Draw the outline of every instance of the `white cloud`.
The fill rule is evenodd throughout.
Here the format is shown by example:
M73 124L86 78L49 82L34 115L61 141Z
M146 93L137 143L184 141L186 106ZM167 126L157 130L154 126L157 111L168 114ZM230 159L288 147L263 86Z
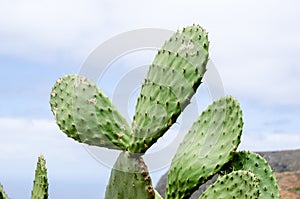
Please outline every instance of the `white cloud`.
M6 1L6 3L1 5L0 11L1 43L0 52L10 55L19 56L24 58L42 61L48 61L54 58L64 58L65 56L74 58L79 55L84 56L88 52L90 45L90 39L95 37L99 32L99 27L105 27L105 18L98 13L103 13L103 6L99 6L97 2L92 0L88 1L56 1L40 1L32 0L30 1Z
M247 60L244 62L236 63L232 66L227 67L221 67L220 74L222 76L224 85L226 91L235 95L257 101L259 101L265 104L292 105L300 105L300 89L298 85L300 85L300 72L296 65L294 65L283 63L283 60L279 60L274 57L274 58L256 60L251 61ZM288 56L285 58L288 59Z
M293 1L257 1L241 2L232 0L224 2L187 0L183 3L179 1L154 1L148 2L132 1L128 2L112 1L79 0L75 1L43 1L31 0L26 2L20 1L6 1L0 8L0 53L45 62L52 60L75 60L80 64L97 45L117 34L137 28L153 27L173 30L194 23L202 24L209 32L211 43L211 58L218 68L227 92L238 97L245 97L252 100L270 103L288 105L292 104L299 105L300 99L300 75L297 57L300 51L300 29L297 25L299 17L298 10L299 2Z
M253 132L247 132L243 133L242 140L239 149L243 150L260 151L273 151L284 150L299 149L300 145L300 137L299 133L280 133L276 132L260 131L257 131Z
M41 154L44 152L51 150L51 143L64 149L63 145L62 140L65 140L64 136L58 130L54 122L46 120L34 120L18 118L19 119L11 118L0 118L1 138L1 142L0 146L2 153L0 155L1 160L11 159L12 157L16 158L25 159L23 153L28 154ZM72 144L67 142L66 147L72 147ZM56 146L52 151L58 152Z
M99 166L101 167L85 150L81 144L69 138L60 131L54 121L46 120L32 120L21 118L0 118L0 127L1 131L0 136L0 157L1 167L0 171L5 173L5 175L10 174L14 175L18 174L30 176L34 170L37 158L41 154L45 156L50 174L57 177L61 176L73 176L75 170L81 168L82 170L77 175L89 175L93 167L99 169L99 172L105 173L107 169L100 170ZM23 169L18 169L20 167Z
M70 198L81 198L85 197L85 191L89 189L89 198L97 198L98 194L103 194L105 189L105 185L109 178L110 170L93 159L86 151L81 144L65 136L58 128L54 121L46 120L31 120L23 118L0 118L0 163L0 182L5 188L10 197L15 198L23 198L24 195L29 195L32 188L32 183L36 166L36 162L39 155L44 155L48 172L48 176L50 187L50 194L51 198L66 198L66 192ZM90 183L87 186L86 182Z

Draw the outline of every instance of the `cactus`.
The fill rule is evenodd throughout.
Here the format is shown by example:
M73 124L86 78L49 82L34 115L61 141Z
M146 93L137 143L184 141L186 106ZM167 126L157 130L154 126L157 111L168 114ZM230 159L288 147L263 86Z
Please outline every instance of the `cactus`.
M257 177L252 173L247 171L243 171L241 170L239 171L235 171L226 175L225 175L220 178L203 193L199 198L199 199L203 199L230 198L242 199L247 198L258 198L259 194L259 181Z
M144 162L142 156L176 121L178 117L188 104L199 86L206 70L209 43L206 31L198 25L192 25L178 31L164 44L155 57L150 67L138 98L131 128L111 102L93 82L85 77L77 75L67 75L57 80L52 90L50 98L51 109L60 128L67 136L81 143L112 149L122 150L111 172L109 182L106 188L105 198L153 198L158 199L162 198L152 186L150 175ZM182 198L186 199L203 183L215 174L220 174L218 181L207 189L200 198L256 198L260 195L267 198L259 190L271 190L274 198L279 198L278 191L274 178L267 180L260 180L264 175L273 176L267 163L258 158L255 163L251 162L240 165L240 162L244 163L244 157L240 157L236 150L240 142L243 124L242 112L238 103L234 98L226 96L216 101L205 110L193 125L180 145L172 162L168 178L166 197L171 199ZM259 163L260 169L251 168Z
M78 141L86 144L115 149L127 150L133 153L143 153L163 135L174 122L190 101L191 98L200 84L205 71L208 58L208 46L209 44L205 30L199 26L191 26L178 31L164 44L162 48L157 54L150 68L146 79L144 83L136 106L136 110L132 124L132 130L109 100L93 82L84 77L76 75L68 75L61 78L56 82L51 92L50 103L52 111L61 130L70 137Z
M272 169L266 160L258 154L251 152L241 151L243 152L236 152L233 157L232 161L225 165L223 169L225 173L230 172L236 170L247 170L255 174L259 180L260 182L259 188L260 192L260 197L258 198L280 198L280 195L276 179L272 170Z
M133 156L127 152L122 152L119 156L111 172L110 180L107 186L105 196L106 199L112 199L137 198L154 199L155 194L149 174L147 167L144 162L142 156Z
M142 86L141 93L138 99L135 113L132 124L133 137L130 141L129 151L136 153L143 153L162 136L175 121L180 114L189 103L191 98L200 84L206 69L206 64L208 60L208 48L209 44L206 31L199 26L191 26L176 32L162 47L158 52L154 60L149 69L146 79Z
M43 156L39 156L35 173L34 185L33 186L31 197L31 199L47 199L48 197L48 182L47 175L46 162Z
M126 121L118 112L109 99L100 90L93 82L82 76L74 75L67 75L57 80L57 81L52 90L50 101L51 109L61 130L68 136L79 142L86 143L86 144L114 149L120 149L124 150L127 148L130 131L130 128Z
M46 162L43 156L40 156L39 155L35 173L35 178L33 184L33 188L31 194L31 199L48 199L48 182L47 175ZM0 199L8 199L8 197L5 193L1 184L0 185Z
M5 192L2 185L0 183L0 199L8 199L8 197Z
M168 181L166 195L167 198L188 198L197 188L200 185L219 171L225 163L232 159L233 153L237 148L239 143L243 125L241 109L237 101L231 97L225 97L216 101L205 110L191 128L180 145L173 159L168 176Z

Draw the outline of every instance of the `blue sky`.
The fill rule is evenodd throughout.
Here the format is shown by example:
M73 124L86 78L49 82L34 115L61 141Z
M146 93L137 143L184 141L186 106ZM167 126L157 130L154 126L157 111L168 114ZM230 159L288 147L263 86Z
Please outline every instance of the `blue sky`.
M174 30L196 22L207 29L211 43L210 48L210 57L220 74L226 94L235 96L240 102L244 115L244 133L240 149L247 149L255 151L268 150L266 151L300 148L300 137L298 125L300 117L300 77L299 56L300 52L299 1L282 1L237 1L230 0L225 2L188 0L184 1L160 1L142 2L134 0L129 2L83 0L47 1L28 0L30 1L2 1L0 8L0 90L1 94L0 113L0 180L9 196L14 199L29 198L30 194L35 166L38 155L43 154L47 161L50 183L50 198L102 198L110 170L91 157L82 145L68 138L60 132L54 121L49 104L49 94L54 83L62 75L79 72L82 65L92 51L105 41L118 34L140 28L158 28ZM133 60L139 60L138 64L149 64L152 56L148 54L142 57L134 54L114 63L114 67L125 68L138 63ZM200 109L205 108L210 102L208 93L205 83L196 94L200 101ZM101 81L102 88L109 95L112 82ZM155 184L158 178L165 170L152 173Z

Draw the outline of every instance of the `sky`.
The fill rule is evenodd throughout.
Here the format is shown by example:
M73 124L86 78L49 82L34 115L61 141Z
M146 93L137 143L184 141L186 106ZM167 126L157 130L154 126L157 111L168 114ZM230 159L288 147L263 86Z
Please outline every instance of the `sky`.
M0 181L9 196L14 199L30 198L31 189L37 157L42 154L46 157L50 187L50 198L87 198L94 199L103 197L111 169L102 164L87 152L87 148L64 135L57 126L49 106L49 98L52 87L57 79L65 74L78 73L89 56L99 45L115 36L128 31L144 28L156 28L174 31L194 23L202 26L209 32L210 48L210 60L216 68L221 78L225 94L234 96L239 101L243 111L244 127L240 150L265 151L300 149L300 137L298 125L300 117L300 75L299 58L300 50L299 1L292 0L210 1L189 0L183 1L172 0L143 2L135 0L124 1L68 0L43 0L13 1L1 0L0 5L0 90L1 94L0 113ZM112 73L118 69L129 71L132 65L149 65L156 51L146 51L140 56L139 52L124 56L112 64ZM212 101L208 87L204 82L196 94L200 112ZM104 77L99 85L108 96L112 97L111 92L113 81ZM162 173L166 172L166 168L151 172L154 185ZM129 103L131 108L124 111L132 115L136 95L138 96L138 87ZM169 137L163 137L164 143L169 143ZM178 133L176 128L170 130ZM119 73L115 78L121 78ZM188 118L191 122L195 118Z

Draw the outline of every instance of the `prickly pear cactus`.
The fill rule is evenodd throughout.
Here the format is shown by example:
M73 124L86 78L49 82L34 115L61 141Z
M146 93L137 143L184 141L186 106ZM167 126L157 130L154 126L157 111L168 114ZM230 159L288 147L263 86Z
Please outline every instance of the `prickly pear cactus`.
M94 83L83 76L75 75L67 75L56 81L51 93L50 103L52 111L61 130L68 136L79 142L91 145L110 148L113 149L119 149L126 150L129 140L130 128L125 119L121 116L108 97L106 97Z
M167 41L158 52L154 60L149 69L146 79L142 86L141 92L137 102L136 109L132 124L133 137L130 141L129 151L135 153L143 153L162 136L175 121L180 114L190 102L191 98L194 94L200 84L206 70L206 66L208 59L208 49L209 43L206 30L199 26L193 25L178 31Z
M144 162L142 156L134 156L127 152L122 152L119 156L112 170L109 182L106 189L105 199L132 199L136 198L145 199L155 199L155 193L147 167Z
M131 153L145 153L147 149L157 141L176 120L179 115L190 102L191 98L200 84L206 70L206 66L208 59L208 48L209 44L206 31L201 26L193 25L178 31L164 44L162 48L157 54L150 68L144 84L142 85L141 94L138 100L135 113L132 124L132 128L130 128L126 121L118 112L111 102L100 90L93 82L84 77L76 75L67 75L57 80L52 90L50 100L51 109L61 130L68 136L82 143L113 149L118 149L127 151ZM129 169L135 164L131 161L124 161L125 154L118 159L116 166L126 168L126 163ZM120 179L119 175L126 177L125 173L119 174L118 170L114 169L112 173L111 182L113 184L114 179ZM118 196L121 194L113 195L113 187L108 186L107 197ZM136 188L135 193L141 191ZM155 196L154 191L151 196ZM130 173L127 178L130 179Z
M228 164L224 166L223 170L225 170L225 173L230 172L236 170L246 170L251 172L255 174L259 180L260 182L259 187L260 193L259 198L263 199L272 198L279 199L280 195L276 179L275 178L274 173L272 169L266 160L258 154L251 152L241 151L243 152L236 152L233 157L232 162L231 160Z
M5 192L2 185L0 183L0 199L8 199L8 197Z
M227 199L231 198L240 199L253 198L258 198L259 194L259 179L252 173L248 171L232 171L234 172L228 174L221 177L202 194L199 198L200 199L215 199L222 198Z
M38 159L35 175L34 183L32 191L31 199L47 199L48 197L48 182L47 175L46 162L43 156L40 156Z
M51 109L61 130L68 136L79 142L100 147L122 150L112 170L109 182L106 189L105 198L134 199L163 199L153 188L147 167L143 160L142 155L169 129L189 103L200 84L206 70L209 43L207 33L203 28L197 25L192 25L178 31L167 40L154 58L142 87L137 102L131 128L111 102L93 82L82 76L76 75L67 75L57 80L52 90L50 100ZM226 96L212 103L201 115L193 125L180 145L172 162L169 173L166 194L166 199L187 199L203 183L215 174L220 173L220 177L215 184L209 187L200 198L257 198L260 193L262 198L278 198L278 191L273 174L266 162L249 153L235 153L240 141L243 125L242 112L238 103L234 98ZM44 182L45 188L47 183L45 175L38 176L34 186L37 187ZM34 188L35 194L40 193Z
M127 150L133 153L143 153L162 136L175 121L180 114L189 103L191 98L200 84L206 69L206 64L208 60L208 48L209 44L206 31L200 26L193 25L176 32L163 46L157 54L150 68L137 102L135 115L132 124L132 132L126 121L118 112L109 100L93 82L84 77L76 75L68 75L61 78L55 83L51 93L50 103L52 111L61 130L70 137L78 141L86 144L115 149Z
M168 177L166 194L166 198L189 198L194 191L209 178L218 172L219 172L223 165L232 159L233 153L237 148L239 146L243 123L242 118L242 112L238 103L233 97L224 97L212 103L206 110L205 110L191 128L180 145L172 161Z

